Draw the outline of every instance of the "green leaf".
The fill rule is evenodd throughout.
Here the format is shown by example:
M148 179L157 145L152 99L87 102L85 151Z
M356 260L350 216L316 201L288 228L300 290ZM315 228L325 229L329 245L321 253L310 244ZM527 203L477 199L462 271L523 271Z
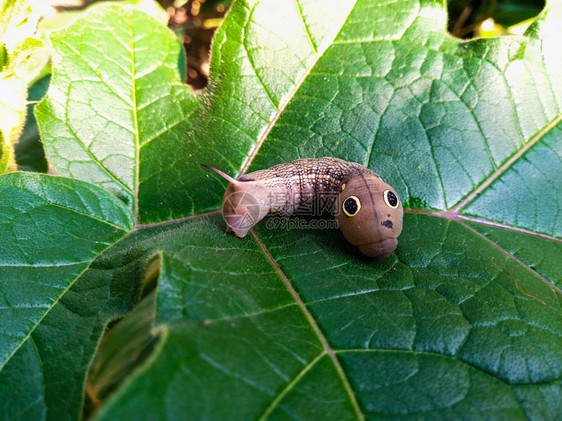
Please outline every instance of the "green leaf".
M130 215L119 201L102 190L83 182L37 175L14 173L0 178L0 234L3 239L0 249L0 289L2 293L2 320L0 356L0 368L27 341L34 328L68 289L73 282L88 266L92 259L131 228L132 220Z
M96 327L92 320L111 309L106 300L112 295L100 289L100 285L92 284L83 290L84 281L77 282L92 275L91 262L105 249L124 235L132 226L132 215L120 201L103 190L84 182L38 174L11 173L0 177L0 287L2 297L0 311L3 322L0 331L0 388L2 416L7 419L44 418L53 393L56 397L49 411L56 420L67 417L66 407L57 401L63 396L56 391L56 383L65 378L65 371L86 370L90 358L83 359L77 348L84 347L90 355L94 352L97 341L94 337L89 344L87 339L93 328L99 338L107 319ZM68 402L77 416L83 394L78 382L78 387L72 384L64 393L75 400ZM48 364L49 356L63 357L65 365ZM82 328L82 335L69 336L69 332L78 332ZM95 297L100 301L99 310L95 310ZM129 287L127 287L138 295L138 287ZM13 399L5 399L13 394Z
M541 275L549 282L555 284L558 288L562 288L562 274L560 270L558 259L562 252L562 243L546 236L531 236L526 233L518 233L495 227L473 223L468 223L474 228L499 245L532 269L537 271Z
M4 172L7 168L9 163L9 159L11 151L11 148L4 137L2 132L0 130L0 173Z
M26 192L0 189L6 198L0 204L19 218L0 218L8 234L0 258L22 250L37 259L45 253L53 267L38 259L14 282L4 282L2 289L31 302L52 304L44 313L13 316L8 332L24 332L25 337L0 337L0 349L10 349L0 375L0 413L7 419L79 419L86 390L95 419L276 419L455 418L555 419L562 411L562 377L561 210L562 122L561 34L562 5L549 3L524 36L460 41L447 35L445 6L431 0L324 2L236 1L213 40L210 87L198 95L181 85L177 65L181 49L169 31L155 20L129 6L105 5L93 8L54 37L54 75L47 97L36 110L50 164L56 173L77 179L15 174L13 179L39 186L35 201L17 199ZM368 261L335 230L271 228L270 220L259 224L244 240L227 235L219 210L226 182L198 165L205 162L233 175L300 158L330 155L366 164L396 188L407 210L397 250L387 260ZM55 205L55 192L64 198L83 190L90 192L81 216ZM133 310L144 284L149 286L158 268L158 287L131 316L115 321ZM65 255L80 256L78 273L65 272ZM28 212L28 203L43 203L54 216ZM43 279L62 284L62 290L46 291ZM107 324L112 325L86 378ZM38 215L34 224L26 223L30 215ZM49 270L64 271L60 276L50 276ZM122 197L124 204L100 188Z
M246 131L257 137L267 123L275 120L284 96L300 85L297 75L310 69L318 55L316 46L330 42L337 33L337 28L348 12L327 6L325 19L313 18L309 27L302 24L300 10L291 5L291 24L278 29L283 32L271 39L273 50L282 47L286 69L276 69L269 66L270 55L258 48L262 34L269 37L267 28L251 23L252 45L243 46L219 40L231 35L219 33L215 46L225 45L228 53L235 56L238 50L257 48L257 57L227 64L230 72L245 72L244 67L265 66L264 74L240 79L240 86L227 80L215 84L208 109L193 117L193 122L187 118L198 108L199 103L188 88L175 84L180 82L177 66L180 47L171 33L145 14L134 9L123 10L114 5L94 8L82 18L53 37L55 71L52 90L36 110L50 164L58 174L93 182L126 198L144 223L183 217L217 206L218 194L209 195L207 186L193 191L193 184L208 183L208 173L201 170L198 163L215 161L217 156L234 156L239 162L244 159L244 150L252 146L251 138L246 137L243 144L228 141L231 135L236 140ZM239 38L243 30L237 22L256 14L273 19L267 7L261 6L255 11L243 6L231 12L233 24L227 30ZM246 105L232 94L239 88L248 99L256 92L261 92L260 104ZM243 116L245 112L251 116L243 131L231 125L227 116ZM85 100L85 90L96 93L96 99ZM265 78L272 81L269 91L264 91ZM99 28L97 18L113 30ZM253 115L252 108L263 108L260 115ZM105 60L109 53L116 58L111 62ZM280 4L276 13L284 10L285 6ZM193 139L186 146L185 136ZM222 187L215 182L214 192ZM67 66L56 65L64 60Z
M253 239L242 240L222 235L220 217L200 219L171 227L146 229L141 238L129 237L119 248L148 243L163 256L156 318L161 339L152 361L137 373L102 411L99 419L119 419L132 412L141 419L179 418L188 412L192 418L220 419L274 417L316 418L323 415L331 419L356 418L356 410L370 415L394 413L400 408L412 413L446 417L462 411L473 415L524 416L513 391L526 389L539 379L554 384L560 376L561 341L560 296L529 270L510 259L496 247L457 222L426 215L406 215L408 230L401 239L396 257L378 263L359 259L350 261L351 247L341 247L341 237L332 231L273 231L263 227L256 233L268 251ZM511 276L518 277L520 288L546 301L530 298L518 289ZM409 395L407 407L398 397ZM465 254L466 245L479 252ZM213 397L220 397L220 404L214 404ZM176 404L165 406L163 399Z
M82 10L63 10L51 16L43 16L38 25L38 31L41 35L60 30L66 26L70 25L74 20L90 9L86 7L86 11ZM168 24L169 16L162 6L152 0L120 0L120 6L129 5L154 17L159 22L164 25ZM90 8L97 8L101 6L99 1L93 4ZM109 0L103 3L107 4L111 3L111 0Z
M6 77L0 73L0 90L2 94L0 101L0 174L15 170L15 160L13 154L13 145L19 137L24 125L26 113L26 99L27 93L26 86L26 82L18 78Z
M28 90L26 122L19 140L15 147L16 162L19 170L43 172L48 172L48 164L46 160L44 149L40 138L38 125L34 113L35 104L44 97L50 83L50 74L40 79L30 86Z
M104 339L103 346L94 363L90 372L88 393L99 399L106 399L129 376L131 371L143 362L151 353L158 340L152 333L155 318L156 292L153 291L139 303L132 313L110 330Z
M546 234L553 237L562 238L562 216L559 212L562 207L562 186L559 176L562 172L562 123L547 127L543 136L532 140L508 161L504 172L491 182L476 199L469 204L463 213L484 217L489 220L493 219L510 225L527 229L534 232Z
M134 212L138 213L138 197L142 199L144 192L141 185L144 179L155 176L154 167L163 164L160 152L147 153L148 149L160 151L163 141L169 149L167 154L177 161L180 138L190 126L186 118L197 104L190 89L180 83L177 65L181 46L171 32L146 14L132 7L105 4L91 9L69 26L53 35L51 41L55 49L53 54L54 70L52 85L47 96L35 109L49 162L57 174L95 183L122 197ZM113 60L106 60L109 54Z

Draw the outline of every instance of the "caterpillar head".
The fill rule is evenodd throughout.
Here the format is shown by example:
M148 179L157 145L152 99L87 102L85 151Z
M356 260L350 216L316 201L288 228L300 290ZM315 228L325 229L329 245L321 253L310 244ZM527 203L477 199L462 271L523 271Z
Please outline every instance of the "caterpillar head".
M375 174L362 174L353 178L346 183L342 185L342 190L338 197L336 215L339 226L346 239L352 244L358 247L361 252L369 257L378 258L388 257L397 246L397 239L402 230L403 208L400 200L395 191Z

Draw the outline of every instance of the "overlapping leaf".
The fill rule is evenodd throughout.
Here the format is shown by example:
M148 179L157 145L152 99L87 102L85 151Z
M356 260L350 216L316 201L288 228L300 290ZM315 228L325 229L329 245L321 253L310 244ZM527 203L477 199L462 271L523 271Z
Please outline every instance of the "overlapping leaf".
M30 334L57 302L62 294L87 268L92 260L111 244L132 228L132 217L115 197L89 184L61 178L22 174L4 175L0 180L0 235L3 240L0 246L0 278L2 294L2 320L0 356L0 366L4 365L15 352L29 340Z
M462 413L472 417L553 418L562 411L562 329L560 279L561 188L557 176L562 169L560 48L560 6L549 4L524 37L459 42L445 34L445 7L433 1L273 2L237 1L214 40L210 87L198 97L179 84L177 43L164 28L137 10L110 5L95 9L55 37L55 71L52 87L38 114L50 162L57 173L98 184L123 199L127 206L111 202L125 215L133 214L137 229L119 242L114 241L132 226L122 223L113 240L100 240L80 277L70 276L65 290L42 317L13 318L30 323L0 374L3 412L13 418L75 418L79 416L86 371L107 321L133 308L143 279L160 267L153 332L136 332L132 322L119 331L123 342L149 343L152 354L100 408L97 419L198 419L305 418L352 419L411 416L432 419ZM225 235L221 217L202 214L219 207L225 183L198 166L202 161L234 174L298 158L336 156L366 164L395 186L409 211L397 251L384 261L366 261L337 231L272 229L264 223L252 235L242 240ZM94 375L91 391L116 382ZM4 295L20 290L17 283L3 285ZM59 179L46 177L35 180L41 188ZM29 239L43 235L40 226L29 229ZM110 197L98 188L89 187L101 201ZM8 208L18 218L26 218L26 209ZM42 254L40 249L28 251L32 263ZM18 234L6 244L17 245L26 238ZM19 227L12 216L6 227ZM96 213L87 206L86 220ZM37 291L37 301L50 299ZM172 219L195 216L184 222Z
M190 88L179 83L178 61L180 45L167 28L134 7L110 6L91 9L82 20L57 33L51 40L58 53L54 55L55 70L48 96L36 109L49 160L56 173L91 182L101 186L123 198L134 212L138 212L139 185L145 180L157 176L158 168L171 163L162 160L162 154L144 152L165 141L170 159L178 159L179 141L190 125L186 118L196 106ZM82 25L84 18L89 25Z

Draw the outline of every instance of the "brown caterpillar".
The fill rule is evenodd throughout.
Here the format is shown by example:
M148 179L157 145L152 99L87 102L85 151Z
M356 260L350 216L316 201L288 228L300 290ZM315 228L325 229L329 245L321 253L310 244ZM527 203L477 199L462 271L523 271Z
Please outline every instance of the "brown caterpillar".
M219 174L231 183L226 190L223 201L223 214L229 230L239 237L244 237L252 227L270 213L275 213L287 217L292 214L300 207L308 205L320 195L333 198L329 211L334 214L345 238L365 255L375 258L387 258L397 246L397 239L402 229L403 208L400 200L395 191L374 172L359 164L330 157L318 159L302 159L246 174L235 179L214 168L203 165Z

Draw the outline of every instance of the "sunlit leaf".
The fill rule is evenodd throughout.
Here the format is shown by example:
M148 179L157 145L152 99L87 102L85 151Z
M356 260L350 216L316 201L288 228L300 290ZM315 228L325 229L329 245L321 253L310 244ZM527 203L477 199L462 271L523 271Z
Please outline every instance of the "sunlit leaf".
M158 21L127 5L97 6L53 37L54 74L48 95L36 111L49 161L58 177L19 174L0 177L0 227L4 227L0 271L0 288L8 316L0 342L5 364L0 373L0 411L6 418L79 419L85 391L95 419L284 419L447 418L555 419L562 412L562 295L560 291L562 133L561 4L549 3L523 36L460 41L447 34L445 6L430 0L328 2L327 1L236 1L213 42L210 86L198 95L180 83L180 44ZM299 158L334 156L361 163L376 171L398 191L407 211L397 249L387 260L367 260L335 230L274 228L264 220L243 240L227 234L219 212L226 182L198 164L211 164L233 176ZM133 310L142 292L158 276L156 289L128 319L113 322ZM86 378L104 331L111 321L112 329ZM120 344L138 344L128 360ZM13 270L26 257L27 267Z

